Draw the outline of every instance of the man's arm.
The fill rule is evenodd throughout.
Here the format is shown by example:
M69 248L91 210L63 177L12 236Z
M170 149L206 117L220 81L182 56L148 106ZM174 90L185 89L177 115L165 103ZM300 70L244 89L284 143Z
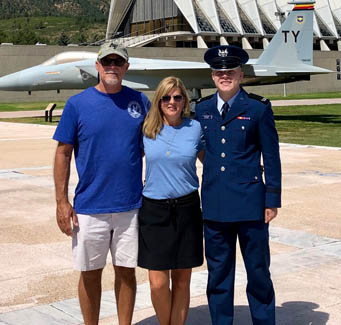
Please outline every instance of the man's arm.
M78 221L77 216L72 206L69 201L68 196L68 188L70 173L70 167L73 149L72 145L59 142L56 151L54 165L54 176L56 199L57 206L56 213L56 217L58 225L61 231L67 235L72 236L71 218L74 226L78 226Z

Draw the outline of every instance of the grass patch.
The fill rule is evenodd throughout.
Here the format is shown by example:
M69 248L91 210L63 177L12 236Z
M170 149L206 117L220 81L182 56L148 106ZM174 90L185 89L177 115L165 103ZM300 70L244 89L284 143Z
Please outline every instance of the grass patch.
M278 130L280 142L298 144L313 145L337 147L341 147L341 105L336 104L330 105L297 106L281 107L273 107L277 130ZM20 118L4 119L0 119L0 121L23 123L29 123L51 125L56 125L61 117L55 116L52 123L46 122L43 117ZM45 109L46 103L40 103ZM26 106L30 103L19 104ZM58 107L59 108L63 107L64 103Z
M318 145L323 146L341 147L341 105L336 104L332 105L297 106L283 107L273 107L277 129L279 134L280 142L300 144Z
M265 95L265 97L270 99L271 100L287 100L306 99L314 99L333 98L341 98L341 92L329 92L327 93L318 93L300 94L296 94L288 95L284 97L283 95Z
M50 102L36 102L34 103L28 102L26 103L0 103L0 112L22 111L41 110L45 110L45 109ZM63 109L65 105L65 102L54 102L57 104L56 109Z

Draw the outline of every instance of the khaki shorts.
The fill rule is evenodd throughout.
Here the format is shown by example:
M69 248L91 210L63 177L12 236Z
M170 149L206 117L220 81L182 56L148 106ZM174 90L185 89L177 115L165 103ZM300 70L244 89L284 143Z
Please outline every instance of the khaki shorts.
M79 226L74 228L72 242L72 251L74 259L74 269L81 271L89 271L104 268L109 250L110 248L112 259L112 264L118 266L133 268L137 266L138 242L138 208L127 212L123 212L106 214L96 214L90 215L78 214L78 220Z

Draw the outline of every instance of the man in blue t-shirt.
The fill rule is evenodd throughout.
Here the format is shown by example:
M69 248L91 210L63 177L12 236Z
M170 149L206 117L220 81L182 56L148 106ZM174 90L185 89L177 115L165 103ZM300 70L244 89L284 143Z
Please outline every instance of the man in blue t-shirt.
M105 43L99 51L96 66L99 76L99 84L71 97L66 104L60 121L53 137L58 143L55 158L54 173L57 207L56 217L58 225L62 232L72 237L72 248L75 268L81 272L78 289L79 299L85 325L98 324L101 295L101 277L109 249L110 249L115 272L115 290L119 322L121 324L131 324L136 291L135 268L137 264L138 234L137 213L141 203L142 179L141 132L142 123L149 107L149 101L145 95L122 85L122 80L129 66L127 50L112 43ZM75 192L73 206L68 200L68 188L72 151L74 155L79 179Z

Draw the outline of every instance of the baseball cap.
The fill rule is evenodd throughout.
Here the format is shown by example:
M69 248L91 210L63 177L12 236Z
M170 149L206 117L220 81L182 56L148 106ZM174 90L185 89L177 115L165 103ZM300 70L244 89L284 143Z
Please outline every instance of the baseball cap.
M128 53L126 48L118 44L111 41L103 43L99 50L97 59L99 60L111 54L115 54L123 58L124 58L127 62L129 58Z

